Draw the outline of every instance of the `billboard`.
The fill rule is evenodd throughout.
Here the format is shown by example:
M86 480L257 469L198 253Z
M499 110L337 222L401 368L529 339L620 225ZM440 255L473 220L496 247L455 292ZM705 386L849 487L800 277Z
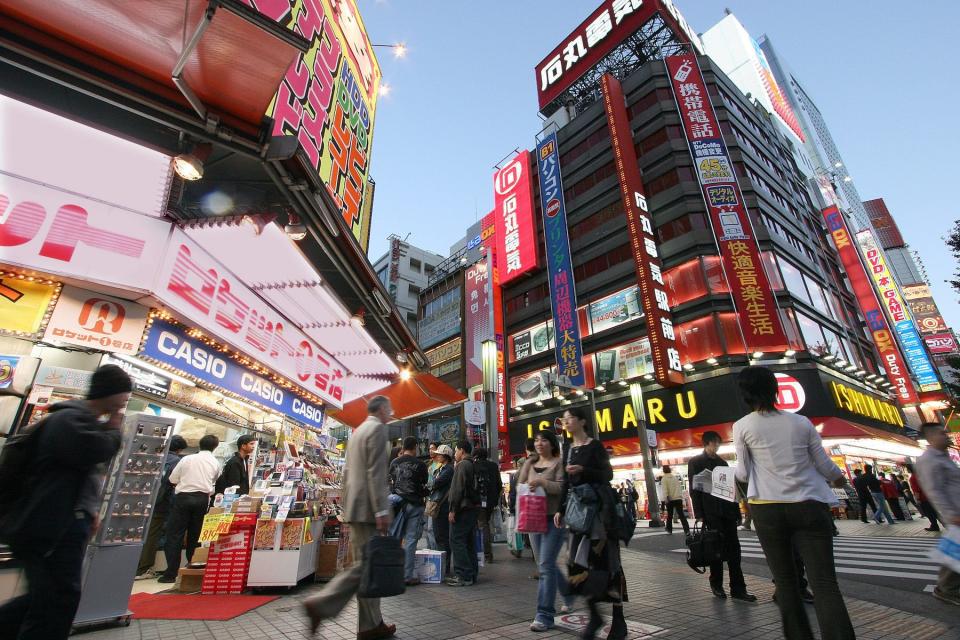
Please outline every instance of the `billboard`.
M543 109L625 40L659 12L661 17L681 40L693 43L699 49L699 39L694 32L669 0L603 0L602 5L595 10L536 66L539 109Z
M637 161L633 136L621 83L613 75L605 74L601 81L603 97L626 218L642 305L647 319L647 332L651 347L656 381L664 387L679 384L683 382L682 366L671 315L669 300L663 278L656 238Z
M877 244L872 232L868 229L857 233L856 238L867 264L868 269L880 295L880 301L894 327L899 337L908 365L916 377L922 391L935 391L941 388L934 368L926 352L924 345L914 324L909 310L900 294L899 289L885 261L881 250Z
M567 384L575 386L585 386L585 377L575 287L561 174L556 130L541 138L537 146L538 169L546 251L547 273L554 324L555 351L559 378Z
M926 284L915 284L902 287L903 296L906 301L918 329L922 335L946 333L948 328L933 298L932 293Z
M55 301L60 292L60 285L50 281L43 281L13 273L0 271L0 335L11 335L25 337L39 337L45 321L49 316L51 303Z
M786 97L776 80L764 53L757 42L751 38L756 68L774 112L789 129L799 138L801 142L805 142L805 137L797 117Z
M886 319L879 306L865 269L855 248L846 223L838 208L834 205L822 210L828 231L832 238L861 310L871 337L880 357L888 379L895 389L899 401L904 405L917 404L919 400L908 374L906 365Z
M905 241L883 198L878 198L862 202L868 215L871 225L876 232L882 248L886 249L905 246Z
M924 341L931 353L935 355L947 355L955 353L959 350L956 340L951 332L947 331L946 332L933 334L924 336Z
M496 248L497 255L502 257L500 276L502 285L506 285L516 278L537 267L536 232L534 221L533 191L530 170L530 151L524 150L518 154L504 167L494 173Z
M62 289L58 300L46 328L44 340L57 344L69 344L111 352L132 355L136 354L147 322L148 308L135 303L71 286L66 284Z
M418 342L422 348L428 348L435 345L460 332L461 310L461 290L457 288L446 291L438 298L425 304L427 312L422 319L418 320Z
M465 275L466 318L465 325L466 359L466 388L482 384L483 380L482 353L482 342L494 339L493 316L489 270L486 261L481 261L467 268Z
M590 322L591 335L601 332L627 322L643 317L638 288L634 286L588 304L588 315Z
M368 196L368 178L376 103L381 79L381 72L354 0L243 0L246 4L312 42L311 48L292 64L266 113L273 121L272 136L294 135L327 188L351 232L362 247L364 241L364 201Z
M602 385L615 380L626 380L655 372L649 338L642 338L633 342L594 354L595 363L594 368L597 385Z
M729 284L738 319L748 352L778 351L787 348L787 341L780 319L774 294L762 265L759 248L733 167L695 55L687 54L665 58L673 92L679 109L690 151L701 187L726 278Z

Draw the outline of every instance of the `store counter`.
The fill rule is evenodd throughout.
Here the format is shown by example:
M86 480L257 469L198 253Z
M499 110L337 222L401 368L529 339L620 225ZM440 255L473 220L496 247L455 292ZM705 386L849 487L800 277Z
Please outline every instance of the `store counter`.
M247 587L261 587L294 586L301 580L314 573L316 569L316 558L318 543L323 531L323 523L321 519L301 518L291 518L283 521L262 519L257 521L252 554L247 582Z

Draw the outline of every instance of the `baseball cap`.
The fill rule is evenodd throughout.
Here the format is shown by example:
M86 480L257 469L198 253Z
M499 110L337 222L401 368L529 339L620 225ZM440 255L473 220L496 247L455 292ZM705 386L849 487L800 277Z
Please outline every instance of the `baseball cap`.
M454 457L454 453L452 449L447 445L443 444L438 447L435 452L438 455L443 455L447 456L452 459Z

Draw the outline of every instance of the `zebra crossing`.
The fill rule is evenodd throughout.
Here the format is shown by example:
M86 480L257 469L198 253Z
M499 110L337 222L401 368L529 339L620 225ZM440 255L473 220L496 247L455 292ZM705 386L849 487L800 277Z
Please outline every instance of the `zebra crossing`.
M834 538L834 554L836 570L839 575L852 575L882 577L921 582L920 590L931 590L938 577L939 565L929 557L929 553L940 542L935 538L873 537L838 536ZM740 539L743 559L765 559L759 540L754 536L741 534ZM686 553L686 548L672 550L676 553Z

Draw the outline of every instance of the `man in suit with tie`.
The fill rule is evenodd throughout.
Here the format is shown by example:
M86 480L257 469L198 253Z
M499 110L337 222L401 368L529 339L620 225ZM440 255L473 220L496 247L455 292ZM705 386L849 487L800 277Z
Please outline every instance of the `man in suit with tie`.
M350 437L346 449L342 491L343 521L349 524L351 547L355 565L337 575L318 595L306 600L305 607L314 634L323 619L336 617L358 590L360 585L366 543L375 535L388 533L391 520L391 511L388 499L388 433L385 425L391 419L393 412L389 399L383 396L376 396L368 402L368 417ZM359 620L357 640L378 640L391 637L396 631L396 625L386 625L382 619L379 599L358 598Z

